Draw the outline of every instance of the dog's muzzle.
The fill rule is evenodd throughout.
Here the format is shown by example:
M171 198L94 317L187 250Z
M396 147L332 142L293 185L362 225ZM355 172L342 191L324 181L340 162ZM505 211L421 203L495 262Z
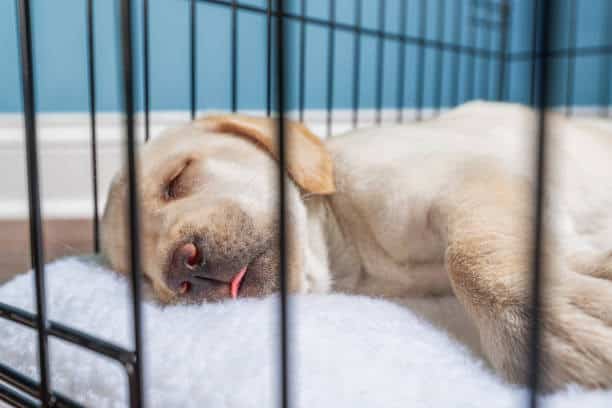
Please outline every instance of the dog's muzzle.
M239 295L241 287L248 270L248 264L237 268L229 264L225 267L210 268L206 261L201 247L195 242L188 242L182 244L175 249L166 275L166 285L179 296L186 296L190 298L201 297L197 294L204 294L208 297L217 298L229 297L236 299Z

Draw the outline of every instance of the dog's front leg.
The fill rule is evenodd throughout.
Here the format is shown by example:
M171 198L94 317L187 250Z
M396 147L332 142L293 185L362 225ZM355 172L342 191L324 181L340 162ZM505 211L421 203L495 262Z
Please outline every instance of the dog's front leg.
M494 172L490 169L486 172L467 172L464 179L443 195L435 207L434 216L436 225L446 245L445 266L455 293L478 328L483 349L494 368L510 382L526 383L528 372L531 298L530 297L533 215L531 190L528 183L508 175L502 171ZM545 276L541 320L541 354L540 369L543 389L554 389L568 383L577 383L590 387L608 387L612 385L612 315L608 306L612 297L612 284L610 280L584 275L567 269L553 245L547 245L544 249L547 267Z

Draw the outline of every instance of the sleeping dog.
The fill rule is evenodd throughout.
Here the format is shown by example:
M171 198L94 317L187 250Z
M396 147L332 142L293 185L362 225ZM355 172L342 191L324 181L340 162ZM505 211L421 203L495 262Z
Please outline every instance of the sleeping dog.
M528 361L534 179L536 115L527 108L509 104L473 102L423 123L358 130L322 142L301 124L287 122L287 209L288 287L293 294L337 291L388 297L421 297L454 294L477 327L483 351L497 372L512 382L526 382ZM275 120L237 115L210 116L167 131L141 149L139 162L142 223L143 271L160 302L201 302L271 294L279 289L277 154ZM568 383L578 383L592 388L612 385L612 236L612 134L602 122L566 118L549 113L549 156L545 194L544 289L542 308L542 380L546 389L554 389ZM114 178L103 218L102 250L115 271L128 272L125 210L127 197L125 169Z

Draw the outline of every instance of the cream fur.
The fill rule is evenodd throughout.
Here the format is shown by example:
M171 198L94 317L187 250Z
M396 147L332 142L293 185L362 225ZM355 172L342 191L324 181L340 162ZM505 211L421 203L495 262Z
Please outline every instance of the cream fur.
M361 130L330 140L328 144L336 166L337 193L326 200L339 225L331 224L327 234L331 271L337 290L373 295L413 297L454 292L477 325L484 351L494 367L511 382L522 382L526 380L530 283L534 158L536 115L526 108L516 105L475 102L459 108L437 119L420 124ZM612 385L612 330L607 305L612 297L612 212L612 173L609 162L612 152L612 134L596 121L572 120L549 113L549 152L546 211L546 264L543 327L543 367L545 388L555 388L572 381L594 387L606 387Z
M514 383L526 380L529 304L534 158L536 116L528 108L509 104L473 102L425 123L358 130L325 142L334 164L336 192L331 195L299 194L294 185L290 190L290 278L294 292L337 291L389 297L419 297L454 293L476 325L485 354L499 373ZM596 121L572 120L550 113L549 158L546 210L546 265L543 328L543 368L545 388L555 388L572 381L591 387L609 387L612 383L612 317L607 306L612 298L612 173L612 134ZM182 150L205 152L210 168L201 171L208 185L206 202L189 200L144 232L149 256L145 271L161 295L171 296L164 287L156 248L165 248L179 237L164 226L168 219L179 226L184 218L198 214L196 223L207 224L206 208L212 208L210 201L222 206L224 197L236 202L260 225L275 212L273 186L275 167L271 158L239 138L203 137L196 125L172 131L145 148L143 154L153 166ZM119 227L122 181L116 181L105 218L105 251L116 269L121 269L121 252L125 250ZM147 183L159 184L158 176L144 165L145 203L154 200L147 195Z

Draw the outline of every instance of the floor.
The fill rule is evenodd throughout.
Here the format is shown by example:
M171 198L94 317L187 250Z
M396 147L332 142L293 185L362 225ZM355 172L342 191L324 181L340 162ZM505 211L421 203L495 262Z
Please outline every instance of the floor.
M43 227L44 251L46 262L65 256L93 252L92 227L91 220L54 220L45 220ZM17 274L25 272L31 268L29 234L29 225L27 220L0 220L0 284L8 280Z

